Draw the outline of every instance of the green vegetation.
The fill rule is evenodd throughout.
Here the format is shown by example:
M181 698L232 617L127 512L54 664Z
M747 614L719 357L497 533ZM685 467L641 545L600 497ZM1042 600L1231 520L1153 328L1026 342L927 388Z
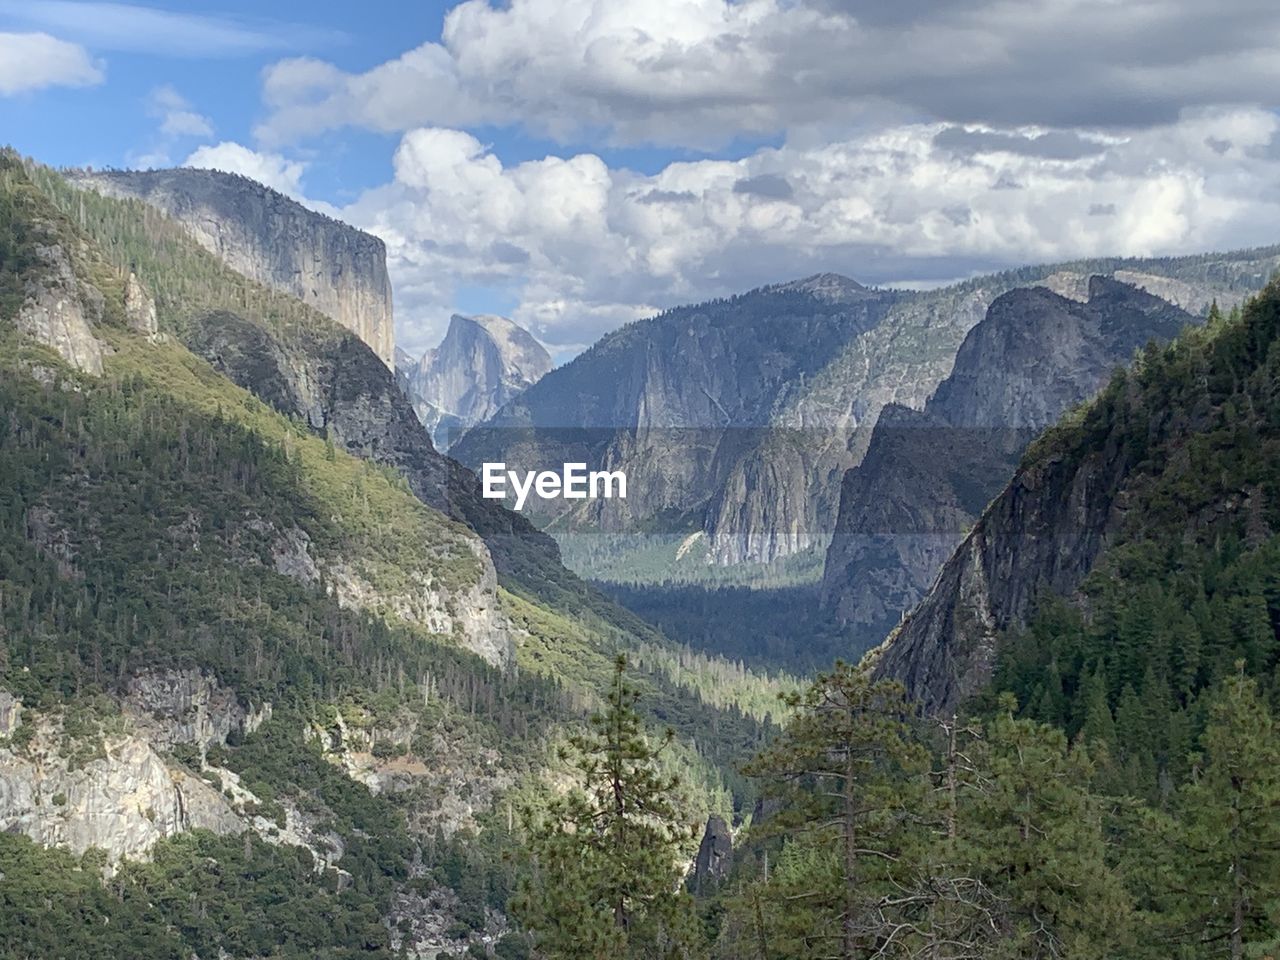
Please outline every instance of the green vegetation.
M75 769L105 762L106 747L129 727L120 700L139 669L198 668L234 690L244 705L273 704L269 721L220 745L179 744L170 758L227 792L250 791L243 811L267 818L262 835L180 834L104 877L103 863L0 835L0 956L383 956L411 925L402 908L443 895L454 956L775 960L841 958L1202 960L1269 956L1280 944L1280 759L1275 736L1280 684L1280 287L1142 361L1032 447L1027 460L1121 457L1125 519L1077 599L1043 598L1027 628L1002 640L994 683L959 719L921 720L897 687L842 664L807 687L670 645L580 583L529 567L505 581L498 598L518 637L516 670L497 670L400 611L396 599L430 584L447 595L479 576L468 528L421 504L398 472L359 460L215 373L174 339L152 344L121 323L128 268L155 289L164 330L180 335L203 309L235 310L298 342L335 331L296 303L237 279L143 207L77 194L52 174L5 156L0 158L0 315L6 321L42 267L36 244L59 242L104 300L96 333L108 348L103 378L82 377L4 324L0 336L0 687L61 720L59 759ZM680 888L698 825L710 812L747 823L729 880L698 901ZM266 842L298 822L342 857L326 866L302 846ZM376 793L343 769L416 771ZM736 622L783 634L766 610L745 606ZM365 585L363 606L340 605L336 590L353 575ZM25 721L2 748L31 749L35 724ZM496 940L510 906L525 926ZM445 816L445 799L469 807L465 816Z
M694 955L698 933L690 897L678 889L683 848L692 835L685 812L677 806L678 781L660 772L658 758L675 741L672 730L657 744L648 740L635 705L640 695L625 678L625 658L617 661L605 711L591 718L591 734L570 739L577 784L534 817L527 846L531 866L515 904L516 913L531 932L539 954L551 960L607 960L611 958L687 958Z
M52 172L0 155L0 292L0 564L0 688L22 698L29 719L48 710L63 722L62 757L74 767L105 761L104 745L128 728L119 703L138 671L196 668L232 689L245 706L272 703L273 718L253 733L210 748L205 769L197 745L180 743L171 758L231 795L228 771L255 797L241 811L266 817L271 838L296 812L343 851L336 868L314 873L307 853L246 837L178 837L157 847L153 865L127 865L103 888L96 867L13 841L38 874L30 887L0 879L0 929L32 927L31 939L15 941L15 956L62 955L46 938L59 935L75 955L210 956L375 954L390 947L384 920L402 899L437 897L443 889L458 955L476 951L517 882L509 859L521 836L509 812L527 800L546 803L556 747L608 691L614 652L632 648L644 665L635 681L645 692L645 724L679 731L661 758L662 776L680 778L680 808L692 820L749 806L755 793L731 766L763 742L773 684L706 658L680 658L660 636L560 569L526 569L501 597L516 626L528 630L514 671L491 668L446 635L400 615L401 599L429 588L444 594L472 585L480 572L469 529L419 502L399 472L349 456L328 439L229 382L184 348L177 337L207 308L236 308L295 342L335 335L336 327L299 304L237 278L146 207L75 192ZM29 281L41 278L36 243L56 243L69 253L76 274L103 295L94 334L107 346L104 376L82 376L8 325ZM132 268L156 296L164 338L152 343L123 323L124 278ZM376 794L344 773L338 761L355 753L370 763L420 769L395 793ZM188 900L213 874L224 881L204 914ZM98 908L122 933L88 948ZM24 750L36 728L24 721L2 747ZM338 589L353 578L363 591L359 606L338 603ZM527 583L558 582L559 607ZM459 824L439 812L454 800L470 808ZM522 937L504 939L498 956L522 956ZM56 903L39 891L60 886L77 892Z
M356 888L339 890L335 872L316 872L310 853L299 847L273 846L255 838L223 838L197 831L158 844L149 863L128 863L104 884L101 857L92 853L78 860L59 850L40 848L25 837L0 834L0 917L4 918L0 957L24 960L34 957L70 957L109 960L126 957L184 960L192 956L267 956L339 960L393 956L376 900Z

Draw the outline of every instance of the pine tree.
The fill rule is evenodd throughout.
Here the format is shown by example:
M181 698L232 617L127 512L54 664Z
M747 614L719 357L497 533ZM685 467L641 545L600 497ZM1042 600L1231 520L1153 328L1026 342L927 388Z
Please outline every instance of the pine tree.
M1193 780L1179 792L1177 829L1170 835L1166 855L1175 866L1162 909L1179 917L1185 938L1195 945L1193 956L1243 958L1248 947L1274 942L1278 932L1270 903L1280 889L1280 750L1275 723L1253 680L1244 676L1242 660L1236 675L1225 680L1211 702L1208 725L1202 738L1203 756L1193 772Z
M796 712L782 735L746 768L749 774L764 778L778 810L763 827L763 832L787 836L782 859L765 889L767 938L779 958L838 958L842 960L888 954L885 940L927 905L923 898L899 895L913 885L928 838L922 817L929 791L927 750L916 741L907 722L909 711L900 684L871 680L865 670L838 663L833 672L819 677L803 694L792 695L789 705Z
M680 890L682 853L693 834L682 822L676 805L677 779L659 773L659 757L674 739L670 731L656 743L649 741L636 706L640 694L626 678L626 659L618 658L605 710L591 719L591 732L573 739L565 758L572 760L579 783L530 824L530 869L513 902L514 911L534 936L540 954L552 960L618 960L624 958L679 960L695 956L697 941L691 898Z
M1107 866L1100 802L1088 790L1093 769L1082 747L1070 749L1063 731L1014 716L1012 698L1003 699L1003 711L989 723L983 739L974 745L974 772L961 792L958 806L960 862L968 864L971 875L981 879L987 901L982 905L983 923L972 927L985 930L988 941L967 944L968 950L943 956L980 956L987 960L1034 960L1039 957L1084 960L1114 955L1128 928L1129 901L1118 879Z

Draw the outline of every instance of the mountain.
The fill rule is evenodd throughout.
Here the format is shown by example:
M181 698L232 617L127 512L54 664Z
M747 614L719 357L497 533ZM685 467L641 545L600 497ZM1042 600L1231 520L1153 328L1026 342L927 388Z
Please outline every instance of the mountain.
M391 287L385 264L385 245L380 239L308 208L289 198L246 177L210 170L181 168L144 171L68 171L69 180L112 197L141 200L184 226L201 245L244 276L296 297L359 336L389 368L394 362L394 330Z
M959 349L952 372L920 411L893 404L882 410L863 461L844 476L840 510L824 570L821 602L855 646L872 646L919 600L957 544L1008 479L1027 444L1068 410L1089 398L1149 340L1169 341L1196 317L1135 287L1107 277L1091 276L1083 303L1042 287L1021 288L999 296Z
M862 460L881 410L888 404L919 410L951 371L959 347L999 295L1044 283L1078 298L1087 297L1088 277L1100 274L1155 292L1191 313L1202 314L1214 299L1227 306L1260 287L1280 260L1280 248L1172 259L1103 260L1025 268L924 292L869 289L841 276L823 275L700 305L678 308L613 332L471 430L450 452L472 467L498 459L528 470L580 459L592 469L625 470L632 491L625 501L590 501L567 508L563 500L533 512L538 523L556 534L570 566L600 579L626 583L692 580L715 583L787 583L817 578L838 517L842 477Z
M498 409L540 380L553 366L548 352L523 328L506 318L492 315L465 316L454 314L444 340L417 361L397 358L396 371L422 423L428 428L438 449L447 450L468 428L496 413Z
M1015 649L1043 692L1049 675L1078 692L1086 671L1122 662L1114 695L1128 682L1139 688L1148 663L1163 677L1170 657L1190 690L1229 671L1237 655L1254 671L1262 662L1235 635L1253 621L1241 618L1251 597L1272 580L1277 512L1275 366L1280 325L1280 290L1273 284L1240 314L1183 334L1169 349L1146 349L1133 371L1117 373L1093 402L1074 411L1032 444L1012 478L949 558L926 596L874 655L878 674L900 679L929 712L949 712L984 690L1004 653ZM1075 627L1052 609L1052 597L1064 598L1080 610ZM1078 644L1082 638L1106 656L1054 653L1058 647ZM1231 600L1215 613L1218 594ZM1222 633L1220 650L1210 642ZM1267 599L1258 610L1266 620Z
M75 188L54 172L0 153L0 674L0 866L7 879L0 928L22 928L28 955L268 956L283 929L298 956L457 952L510 934L504 911L512 883L513 809L554 789L558 747L598 701L622 652L645 695L646 722L676 731L664 764L681 773L690 828L754 801L733 765L759 736L777 689L734 666L682 652L559 566L554 542L477 492L474 475L435 451L388 369L362 340L303 302L237 274L154 209Z
M469 465L495 459L524 467L584 459L592 468L625 469L631 491L625 501L589 502L574 512L542 517L559 525L624 533L648 523L657 532L679 537L707 529L710 515L730 509L716 494L740 484L744 460L767 439L779 408L848 341L879 327L899 294L868 289L848 279L829 275L760 289L738 297L671 311L616 331L565 366L554 371L465 437L452 452ZM749 539L766 556L791 552L803 544L787 542L793 533L802 540L811 526L803 521L809 509L802 484L799 490L771 488L771 529ZM739 548L727 540L713 547L736 559Z

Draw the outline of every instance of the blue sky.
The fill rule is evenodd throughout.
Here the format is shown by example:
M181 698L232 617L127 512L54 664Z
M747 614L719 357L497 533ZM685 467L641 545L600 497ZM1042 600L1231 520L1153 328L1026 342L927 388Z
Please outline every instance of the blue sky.
M828 269L872 283L930 284L1016 263L1097 254L1159 254L1278 241L1280 168L1274 91L1280 90L1280 9L1264 0L1115 2L1094 0L756 0L469 0L465 2L147 3L0 0L0 122L11 145L52 165L151 166L190 163L244 172L385 238L396 292L398 339L414 353L439 340L453 311L512 314L563 359L619 324L671 306Z

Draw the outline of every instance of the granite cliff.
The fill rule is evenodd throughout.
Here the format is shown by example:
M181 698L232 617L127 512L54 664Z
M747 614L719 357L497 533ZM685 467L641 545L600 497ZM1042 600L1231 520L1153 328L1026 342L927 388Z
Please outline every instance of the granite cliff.
M444 340L416 361L402 354L397 358L396 372L423 425L427 427L437 448L446 451L467 429L496 413L498 409L536 383L553 367L550 356L530 333L507 318L491 315L453 316Z
M1023 628L1043 600L1056 596L1077 604L1088 619L1091 593L1125 581L1125 564L1141 563L1140 557L1174 557L1184 549L1248 549L1267 542L1277 527L1275 459L1275 348L1280 325L1280 291L1273 283L1235 319L1224 319L1181 335L1168 349L1146 349L1132 370L1117 373L1093 402L1073 411L1031 444L1012 478L952 554L924 598L871 657L878 675L899 679L928 712L951 712L987 687L1006 638Z
M723 567L791 564L796 574L816 578L837 523L843 475L863 459L881 410L891 404L919 411L952 369L958 349L998 297L1013 290L1044 285L1077 300L1088 299L1090 275L1113 275L1132 287L1157 291L1191 314L1201 315L1215 299L1225 308L1261 286L1280 261L1280 248L1171 259L1129 260L1111 259L1023 268L925 292L870 289L830 273L696 306L677 308L609 334L589 350L549 375L472 430L450 452L472 467L497 459L527 470L581 459L592 469L625 469L631 491L626 501L590 502L569 508L562 500L533 515L559 538L571 565L594 576L628 582L718 578Z
M370 955L490 949L508 927L488 893L507 878L511 807L498 814L504 791L542 788L551 747L598 702L616 653L633 649L663 721L677 728L683 764L695 770L690 824L729 811L713 757L754 739L754 722L695 693L663 639L572 576L559 563L554 542L479 493L475 475L435 450L391 372L362 340L304 303L239 276L154 209L74 188L55 173L0 151L0 471L0 576L6 601L0 604L0 850L8 874L35 888L108 869L118 885L156 874L191 880L202 899L253 918L235 929L188 930L161 903L139 920L148 935L182 940L174 956L262 956L269 947L234 939L251 928L271 939L277 905L331 947L338 938ZM233 879L229 885L203 882L205 870Z
M244 177L215 171L183 168L145 171L70 172L71 181L113 197L142 200L183 225L192 237L238 273L300 299L360 337L389 368L394 362L394 333L391 284L386 269L386 245L376 237L307 208L280 193Z
M953 371L919 412L896 404L883 409L862 462L846 474L842 487L840 511L824 568L822 602L857 647L873 645L924 593L942 565L991 499L1002 489L1028 442L1072 407L1088 399L1149 340L1168 341L1196 317L1135 287L1097 275L1088 280L1082 303L1040 287L1016 289L994 300L983 321L971 330L956 355Z

